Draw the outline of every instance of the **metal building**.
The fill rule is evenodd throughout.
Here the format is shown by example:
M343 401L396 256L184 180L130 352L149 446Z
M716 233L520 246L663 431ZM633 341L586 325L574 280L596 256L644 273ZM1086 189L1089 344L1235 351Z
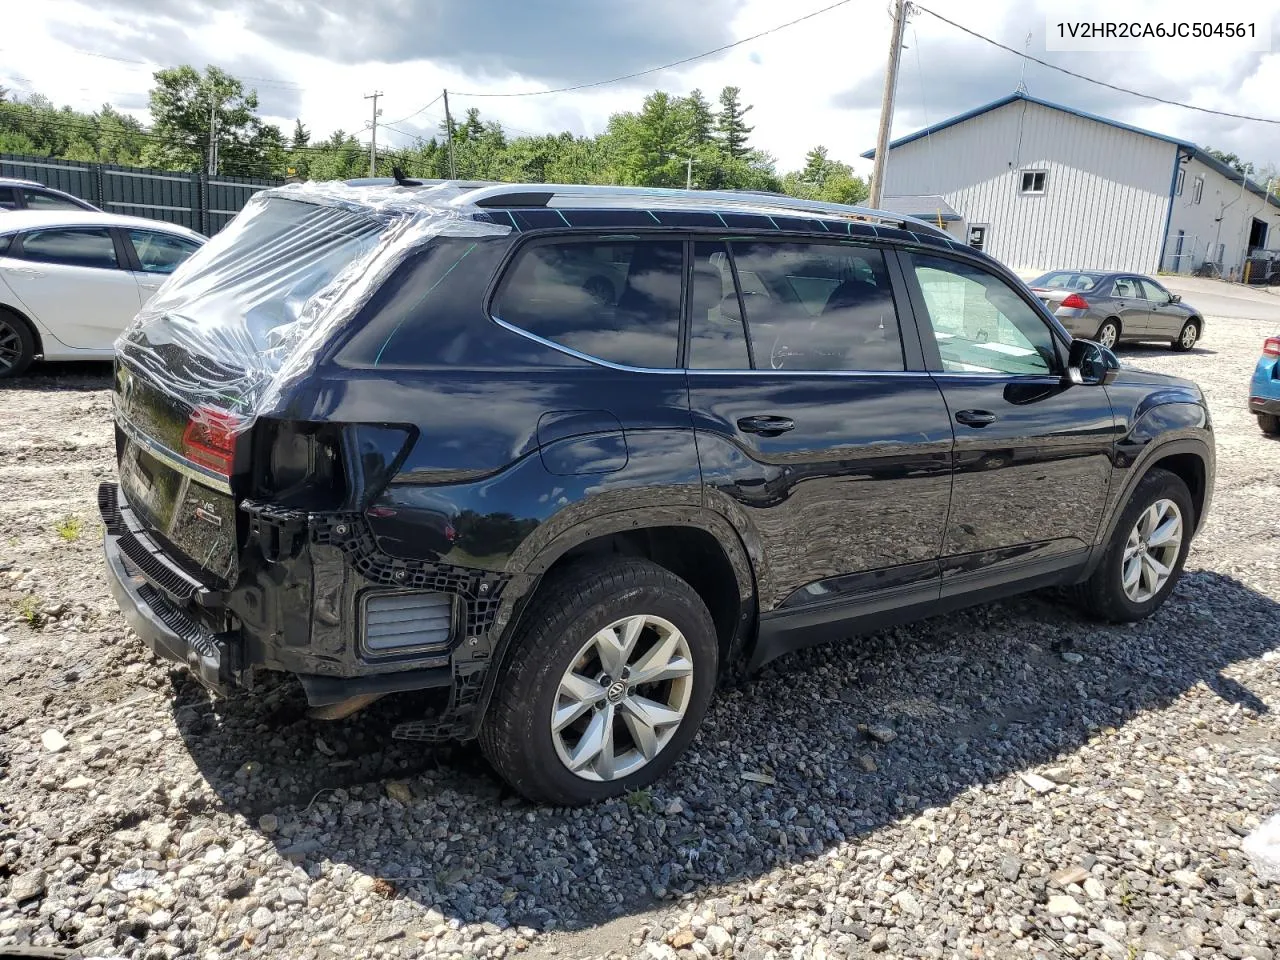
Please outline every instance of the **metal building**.
M1186 140L1148 131L1017 92L892 142L883 193L898 196L938 195L964 219L969 244L982 248L1015 269L1030 272L1054 268L1192 272L1208 261L1239 278L1248 251L1280 243L1280 197L1258 184Z

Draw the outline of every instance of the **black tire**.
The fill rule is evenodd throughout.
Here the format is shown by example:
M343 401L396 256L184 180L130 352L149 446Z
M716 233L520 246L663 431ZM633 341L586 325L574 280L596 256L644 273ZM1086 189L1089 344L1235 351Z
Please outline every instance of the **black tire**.
M36 352L36 343L34 333L24 319L11 311L0 306L0 380L18 377L23 374L34 360Z
M1107 318L1100 326L1095 335L1095 341L1106 346L1104 333L1109 327L1113 332L1113 337L1110 348L1113 349L1119 345L1119 340L1121 329L1119 321L1114 318Z
M1180 331L1178 336L1171 344L1171 348L1176 352L1187 352L1194 348L1199 339L1200 325L1195 319L1189 319ZM1189 344L1184 342L1189 330L1195 331Z
M718 642L712 618L701 598L688 583L661 567L644 560L628 558L577 566L541 589L523 620L479 733L480 748L494 769L512 788L531 801L572 807L617 796L653 783L664 775L696 735L714 691L718 670ZM621 618L642 613L666 619L685 635L693 668L692 691L682 721L659 753L631 775L607 781L583 779L571 771L561 760L553 740L550 718L557 699L560 680L584 645L596 633Z
M1256 414L1259 426L1262 432L1269 435L1273 435L1280 434L1280 416L1264 413Z
M1086 612L1099 619L1116 623L1128 623L1146 618L1162 605L1179 580L1188 551L1195 522L1195 515L1190 492L1182 479L1169 471L1157 467L1150 470L1137 485L1117 524L1102 560L1089 579L1073 588L1073 598ZM1123 557L1129 535L1145 510L1160 499L1169 499L1176 504L1181 514L1183 526L1181 545L1170 575L1164 586L1145 602L1136 603L1127 596L1122 585Z

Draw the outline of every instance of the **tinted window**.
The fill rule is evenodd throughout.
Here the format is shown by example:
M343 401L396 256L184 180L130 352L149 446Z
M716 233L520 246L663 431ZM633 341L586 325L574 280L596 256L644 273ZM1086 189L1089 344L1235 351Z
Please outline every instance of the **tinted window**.
M1167 291L1156 282L1148 278L1144 278L1137 281L1144 293L1146 299L1159 303L1163 303L1169 301L1169 295Z
M751 365L746 336L726 245L722 242L697 242L695 246L692 280L688 367L695 369L749 369Z
M1002 280L971 265L938 257L911 255L915 276L919 283L945 371L958 372L1024 374L1045 374L1058 367L1052 332L1039 314Z
M899 328L884 257L879 250L838 243L764 242L733 242L732 253L741 287L756 368L760 369L901 371L904 367Z
M9 210L16 209L17 205L17 199L13 189L9 187L4 187L0 186L0 210Z
M113 241L108 230L104 228L76 228L40 231L24 234L22 243L23 257L28 260L85 267L115 268L117 263Z
M170 235L146 230L129 230L128 235L144 272L165 274L172 273L178 265L193 254L199 247L196 243Z
M674 368L677 363L684 244L677 240L565 240L531 244L519 252L492 305L494 315L535 335L591 356L625 365L649 368Z
M23 188L22 193L28 209L41 210L76 210L85 209L82 205L69 198L41 191Z

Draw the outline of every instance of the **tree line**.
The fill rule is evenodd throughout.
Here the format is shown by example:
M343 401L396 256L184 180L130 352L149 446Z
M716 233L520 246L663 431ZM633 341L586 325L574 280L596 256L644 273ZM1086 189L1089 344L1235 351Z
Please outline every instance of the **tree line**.
M809 150L803 169L779 174L775 158L751 144L750 105L742 102L740 88L726 85L714 106L699 89L682 96L658 90L647 95L638 110L615 113L599 136L578 136L568 132L513 136L498 122L471 108L429 137L416 137L394 127L388 128L414 142L378 153L378 174L386 176L396 167L410 177L449 178L451 145L458 178L512 181L683 187L689 179L695 188L761 190L844 203L859 203L867 197L867 183L820 145ZM0 86L0 153L15 153L179 171L207 170L211 145L216 143L217 170L226 175L327 180L369 175L368 147L354 133L339 129L317 141L299 118L289 136L260 117L257 92L214 65L202 72L186 65L156 72L149 98L151 121L149 126L107 104L93 114L57 106L39 93L17 98Z

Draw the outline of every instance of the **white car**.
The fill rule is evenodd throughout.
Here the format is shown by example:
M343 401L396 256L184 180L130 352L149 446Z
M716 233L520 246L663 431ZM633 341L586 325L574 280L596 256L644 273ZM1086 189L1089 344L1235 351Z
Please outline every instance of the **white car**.
M178 265L200 248L207 238L183 227L153 220L97 212L66 210L49 211L19 210L0 216L0 379L20 375L36 357L48 360L110 360L116 338Z

